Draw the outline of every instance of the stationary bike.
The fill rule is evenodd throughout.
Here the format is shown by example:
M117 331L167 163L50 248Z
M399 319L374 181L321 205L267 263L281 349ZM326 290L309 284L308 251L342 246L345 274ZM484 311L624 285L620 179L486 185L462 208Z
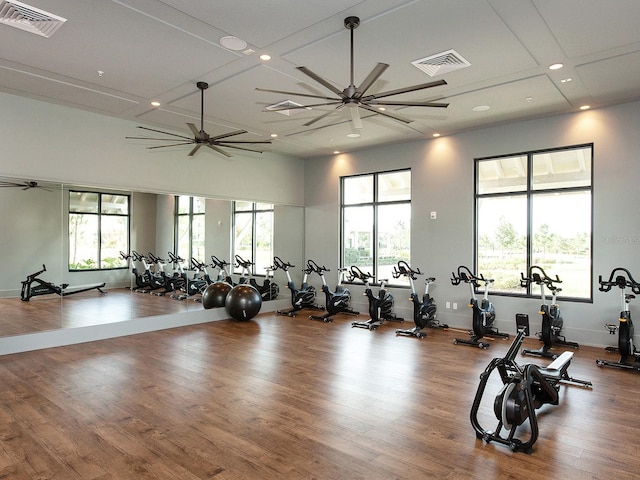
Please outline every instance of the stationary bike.
M405 261L400 260L394 268L392 274L394 278L407 277L410 283L411 289L411 293L410 300L413 304L413 318L415 326L410 329L399 329L395 331L396 335L410 336L414 336L418 338L423 338L428 335L422 330L427 327L432 328L448 328L448 325L440 323L436 318L437 312L437 307L433 299L429 293L429 287L435 280L434 276L425 278L425 291L421 299L416 291L415 284L416 277L423 274L419 268L414 269Z
M479 341L484 337L508 339L509 335L498 331L493 325L496 316L493 304L489 301L488 296L489 286L495 280L485 278L483 275L477 276L470 271L467 266L458 266L457 273L452 273L451 281L453 285L458 285L462 282L466 283L470 286L471 297L469 306L473 311L472 329L469 333L471 337L470 339L454 339L452 343L479 347L482 349L486 349L490 346L489 343ZM477 299L475 289L479 287L482 282L484 285L484 294L480 304Z
M480 375L480 382L470 411L470 420L478 438L487 443L496 442L510 447L512 451L530 453L539 433L536 412L544 404L559 405L559 387L561 383L575 384L587 388L592 387L591 382L572 378L567 372L574 352L566 351L545 368L532 364L519 365L515 360L525 335L525 328L518 330L516 337L503 358L494 358ZM503 386L493 401L493 411L498 422L495 430L487 430L480 425L478 418L478 412L487 383L494 369L498 371ZM517 431L528 419L528 426L524 438L516 438ZM504 429L506 436L501 433Z
M262 285L259 286L253 275L253 266L256 264L250 260L246 260L239 255L235 255L236 264L241 267L242 271L240 283L248 283L258 290L263 301L266 301L276 299L279 292L279 286L273 280L273 273L277 267L273 266L266 267L266 277Z
M231 277L228 273L226 269L230 264L229 262L220 259L214 255L211 255L212 262L211 266L218 269L217 281L225 282L232 286L237 285L233 281Z
M286 315L290 317L295 317L298 311L303 309L320 310L324 310L324 306L321 306L316 303L316 291L315 287L307 283L308 275L314 271L309 265L303 270L304 274L300 288L296 288L288 269L295 267L291 263L282 261L277 255L274 259L274 265L275 269L280 269L285 272L287 279L287 287L291 293L291 300L292 308L288 310L277 310L275 315Z
M313 320L321 320L327 323L333 321L333 316L337 314L344 314L357 316L360 313L350 308L351 295L349 290L343 286L343 281L345 268L338 268L338 282L334 293L330 290L323 273L329 271L325 266L320 267L313 260L308 260L307 264L312 270L320 276L322 283L322 290L325 294L326 298L326 307L327 312L323 315L311 315L309 318Z
M542 331L537 334L543 343L542 347L536 350L528 349L522 349L523 356L527 354L551 358L556 358L557 354L549 351L554 345L561 345L577 349L580 344L567 341L565 337L561 335L563 324L563 319L559 307L556 302L557 295L562 289L556 286L557 283L562 283L558 276L553 279L546 274L542 267L538 266L531 266L527 278L522 272L520 284L524 288L528 288L531 282L540 286L540 293L542 302L539 313L542 315ZM552 297L550 306L546 303L545 286L551 291Z
M612 324L605 325L611 335L618 333L618 347L607 347L606 350L610 352L616 352L620 354L620 359L616 362L600 359L595 360L598 366L610 367L640 371L640 354L633 343L634 329L629 306L631 300L635 298L635 294L640 294L640 284L634 280L631 274L627 269L618 267L613 269L608 280L603 280L601 274L599 277L600 291L608 293L614 285L620 289L621 301L621 308L618 325ZM634 294L626 294L625 291L629 287Z
M393 297L391 293L386 290L385 285L386 279L380 279L380 288L377 295L374 295L370 285L370 280L375 280L371 274L363 272L356 266L351 266L348 278L350 282L356 279L362 281L365 286L364 295L368 298L370 319L366 321L358 321L352 322L352 327L366 328L370 330L374 330L386 321L392 321L403 322L404 319L396 316L393 312Z

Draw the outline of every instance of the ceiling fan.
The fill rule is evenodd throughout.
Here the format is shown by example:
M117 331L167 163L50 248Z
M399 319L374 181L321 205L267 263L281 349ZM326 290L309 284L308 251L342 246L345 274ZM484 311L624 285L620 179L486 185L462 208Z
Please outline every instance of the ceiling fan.
M39 185L36 181L13 182L9 181L0 181L0 187L17 187L23 190L27 190L37 188L47 191L51 192L51 190Z
M370 95L366 95L367 91L390 65L383 63L378 63L359 86L354 85L354 30L360 25L360 19L354 16L350 16L344 19L344 26L351 31L350 85L342 91L326 80L304 66L295 68L300 71L335 94L337 98L311 94L256 88L259 91L321 99L326 102L320 103L296 106L290 105L266 109L265 111L273 111L297 109L307 109L320 106L336 105L335 109L327 112L307 122L303 126L310 126L345 106L349 108L353 128L362 129L362 123L359 108L393 119L408 125L412 120L384 111L383 107L389 106L424 107L446 108L448 103L409 101L397 101L383 100L388 97L448 84L445 80L440 80Z
M154 149L194 144L196 145L187 156L194 156L202 146L206 146L227 157L232 156L220 147L249 151L262 154L261 150L254 149L238 145L259 144L270 144L271 140L259 141L253 141L225 140L226 138L247 133L245 129L214 136L209 136L204 129L204 91L210 86L205 82L197 82L197 86L201 93L201 102L200 131L192 122L187 124L195 137L190 137L154 129L142 126L138 126L137 128L171 136L173 138L133 137L124 137L128 139L161 141L164 142L179 142L163 145L159 145L147 147L147 149Z

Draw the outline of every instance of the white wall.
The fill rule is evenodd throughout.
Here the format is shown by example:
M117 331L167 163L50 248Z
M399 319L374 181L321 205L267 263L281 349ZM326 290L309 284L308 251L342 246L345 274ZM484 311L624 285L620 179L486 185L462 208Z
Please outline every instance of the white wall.
M337 267L339 248L339 176L411 167L412 171L412 265L437 278L431 289L439 308L438 319L453 326L470 329L471 313L467 306L470 294L465 286L452 287L450 280L452 270L463 264L473 267L473 221L474 199L473 166L474 158L587 143L594 143L594 203L593 260L594 288L593 303L561 302L567 339L590 345L610 345L617 341L605 331L604 324L618 321L619 292L602 293L597 290L597 275L607 276L613 267L625 266L640 279L640 259L637 254L640 243L640 220L634 212L640 198L640 138L636 132L640 119L640 103L634 102L615 106L573 114L512 123L441 138L374 148L353 153L307 160L305 164L306 245L305 256L326 264L332 270ZM528 313L534 333L540 329L539 300L497 296L492 299L497 311L496 325L502 330L515 333L515 313ZM405 291L393 291L396 298L396 311L409 320L412 316ZM444 309L446 301L458 303L458 310ZM430 211L437 211L437 220L429 220ZM356 294L351 297L359 303L361 296ZM367 311L363 302L359 311Z

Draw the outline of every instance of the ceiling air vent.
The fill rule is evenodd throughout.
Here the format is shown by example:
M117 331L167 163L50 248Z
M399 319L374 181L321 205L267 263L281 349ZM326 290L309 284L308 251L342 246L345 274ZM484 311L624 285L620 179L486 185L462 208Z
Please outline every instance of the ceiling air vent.
M456 70L470 66L470 63L454 50L452 49L447 51L411 62L415 66L431 77L444 74Z
M42 36L49 38L67 20L63 18L14 0L0 0L0 23L11 26Z
M268 106L264 109L275 111L275 113L279 113L284 115L289 116L299 113L305 110L311 110L310 107L299 108L304 106L303 105L290 100L286 100L281 102ZM297 108L291 108L295 106ZM286 108L289 107L289 109Z

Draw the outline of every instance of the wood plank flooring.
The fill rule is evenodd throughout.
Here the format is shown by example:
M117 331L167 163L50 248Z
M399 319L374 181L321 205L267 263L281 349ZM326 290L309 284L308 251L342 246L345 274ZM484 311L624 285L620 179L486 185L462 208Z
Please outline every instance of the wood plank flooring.
M396 324L385 324L375 331L351 328L352 317L337 316L333 324L311 321L303 311L296 319L263 314L248 322L222 321L102 341L0 357L0 479L124 480L129 479L341 479L575 479L637 479L640 471L640 410L638 406L640 374L596 367L594 359L608 355L598 348L582 347L576 353L569 373L594 382L593 390L563 385L559 406L544 406L538 413L540 434L532 455L511 452L507 447L478 441L469 421L470 408L478 383L478 375L492 358L505 353L510 341L495 340L487 351L451 343L460 331L430 330L427 339L395 337ZM494 417L489 404L480 419L493 429ZM527 347L537 346L538 342L527 338Z

